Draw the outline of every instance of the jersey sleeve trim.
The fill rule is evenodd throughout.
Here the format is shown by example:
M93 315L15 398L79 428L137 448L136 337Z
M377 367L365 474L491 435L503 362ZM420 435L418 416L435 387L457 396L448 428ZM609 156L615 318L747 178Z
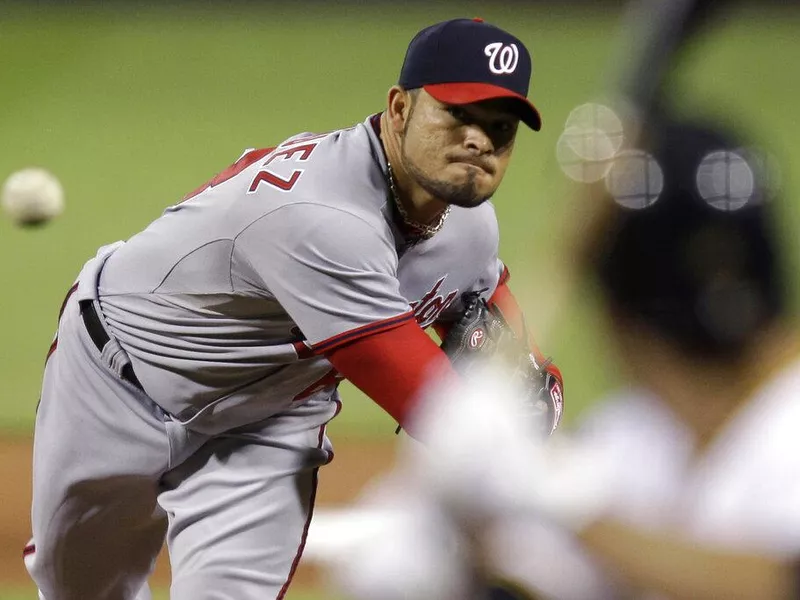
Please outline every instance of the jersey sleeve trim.
M496 287L499 287L505 284L509 281L510 277L510 273L508 268L504 265L503 267L503 271L500 276L499 280Z
M414 319L413 311L409 311L400 315L383 320L371 323L336 335L313 345L312 348L315 354L320 354L327 353L341 346L363 337L392 329Z

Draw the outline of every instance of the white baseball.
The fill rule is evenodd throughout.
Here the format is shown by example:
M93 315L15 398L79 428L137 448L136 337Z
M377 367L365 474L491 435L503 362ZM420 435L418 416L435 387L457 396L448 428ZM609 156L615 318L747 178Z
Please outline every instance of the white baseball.
M27 168L11 174L5 182L0 193L0 203L3 209L17 225L34 225L44 223L61 214L64 208L64 193L62 185L53 174L43 168Z

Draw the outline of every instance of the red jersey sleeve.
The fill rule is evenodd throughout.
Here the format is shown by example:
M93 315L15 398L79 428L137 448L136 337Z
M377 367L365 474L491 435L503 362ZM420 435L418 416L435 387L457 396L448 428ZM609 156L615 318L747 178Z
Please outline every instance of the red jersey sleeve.
M351 342L331 350L326 356L339 373L350 381L386 411L405 429L427 383L455 375L447 356L419 326L414 320L404 322L390 329L360 337Z

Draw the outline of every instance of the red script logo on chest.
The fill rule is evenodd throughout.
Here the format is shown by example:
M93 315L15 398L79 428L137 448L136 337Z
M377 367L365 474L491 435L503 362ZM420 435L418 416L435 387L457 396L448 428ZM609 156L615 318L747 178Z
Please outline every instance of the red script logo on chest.
M419 301L409 302L416 320L422 328L426 328L438 319L441 313L451 304L458 294L458 289L454 290L445 296L439 294L440 288L446 277L446 275L439 279L429 291L425 293Z

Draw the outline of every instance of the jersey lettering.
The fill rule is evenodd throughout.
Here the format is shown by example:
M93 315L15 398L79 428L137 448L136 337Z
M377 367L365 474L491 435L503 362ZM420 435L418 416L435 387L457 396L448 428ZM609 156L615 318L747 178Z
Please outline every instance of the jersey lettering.
M275 150L273 146L272 148L249 150L233 164L212 179L184 197L182 201L186 201L209 189L221 184L235 176L254 163Z
M262 168L253 179L248 189L248 193L254 193L262 182L287 192L290 191L298 181L305 169L297 169L292 172L288 179L284 179L265 168L276 159L280 158L282 160L292 159L295 155L299 154L294 160L301 162L307 161L313 151L316 147L318 142L308 143L304 143L275 152L265 161Z
M446 277L446 275L438 280L434 285L419 301L411 302L410 304L416 320L423 329L435 322L443 311L452 303L459 290L454 290L445 297L438 294L440 288Z
M263 182L273 186L283 191L289 191L294 187L303 171L304 170L295 170L288 179L283 179L279 176L267 170L261 170L253 180L248 190L248 194L255 192L259 184Z

